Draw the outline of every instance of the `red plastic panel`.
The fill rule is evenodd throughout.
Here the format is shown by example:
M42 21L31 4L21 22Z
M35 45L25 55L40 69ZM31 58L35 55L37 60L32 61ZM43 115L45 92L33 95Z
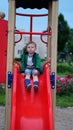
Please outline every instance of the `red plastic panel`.
M7 51L7 32L8 26L8 22L5 20L0 19L0 82L4 82L5 84L6 80L6 59L7 55L6 57Z

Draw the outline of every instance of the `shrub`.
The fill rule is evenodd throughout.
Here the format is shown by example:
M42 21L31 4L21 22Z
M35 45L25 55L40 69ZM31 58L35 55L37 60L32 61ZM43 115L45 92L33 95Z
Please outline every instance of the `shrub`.
M62 73L62 75L65 74L63 75L67 74L71 74L69 73L73 74L73 66L71 66L67 64L58 64L57 67L57 73Z
M58 95L59 93L60 97L62 95L66 95L64 94L69 95L71 93L73 93L73 77L69 75L68 76L62 77L57 77L56 82L56 91Z

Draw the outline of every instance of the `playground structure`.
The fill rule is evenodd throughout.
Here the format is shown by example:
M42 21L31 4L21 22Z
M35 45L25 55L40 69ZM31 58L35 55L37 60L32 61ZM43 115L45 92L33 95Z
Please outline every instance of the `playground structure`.
M33 130L54 130L53 120L53 116L55 120L55 99L56 91L55 87L52 90L52 97L51 99L51 94L50 75L49 68L47 64L45 65L43 74L39 77L39 81L41 88L39 88L39 91L36 95L33 91L33 89L32 88L31 94L26 92L25 89L23 82L24 81L24 77L19 72L18 66L19 66L17 62L14 66L13 64L14 59L14 46L15 42L14 38L15 22L16 11L15 11L17 7L30 8L47 8L49 12L48 15L48 23L49 23L48 27L51 27L52 31L51 45L50 43L50 39L48 37L48 43L47 52L48 52L47 56L47 60L51 59L51 73L57 74L56 73L56 63L57 57L56 59L57 51L57 34L58 16L58 1L56 0L45 0L42 2L39 0L36 1L35 4L33 0L26 2L28 3L21 1L9 0L9 10L8 29L8 36L7 55L7 62L6 89L6 115L5 126L5 130L31 130L33 127ZM32 29L29 34L30 34L30 40L32 40L32 36L33 34ZM12 75L13 73L13 85L11 85ZM53 81L53 86L55 86L55 81L54 83ZM31 111L32 111L33 114L31 116ZM29 107L31 110L29 112ZM53 108L52 105L52 101L53 103ZM18 32L17 32L18 34L20 33ZM45 88L44 86L45 83ZM43 97L44 94L44 99ZM31 100L30 98L31 95ZM34 108L36 107L37 109ZM20 101L20 105L19 103Z

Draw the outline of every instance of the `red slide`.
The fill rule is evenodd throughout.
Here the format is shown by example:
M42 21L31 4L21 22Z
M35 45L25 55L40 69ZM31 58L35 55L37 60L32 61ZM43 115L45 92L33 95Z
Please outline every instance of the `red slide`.
M16 64L15 63L14 68L13 82L12 93L12 104L11 117L11 121L10 130L54 130L53 118L52 107L51 89L50 82L50 74L48 65L46 63L43 74L39 76L39 88L38 92L34 92L33 86L33 82L31 78L32 86L31 92L28 92L25 87L24 80L24 76L21 74L20 73L18 68Z

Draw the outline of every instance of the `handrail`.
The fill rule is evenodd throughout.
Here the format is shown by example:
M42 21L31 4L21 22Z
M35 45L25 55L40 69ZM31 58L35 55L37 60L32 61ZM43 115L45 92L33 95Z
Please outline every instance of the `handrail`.
M14 42L16 43L20 42L22 38L22 35L19 30L15 30L14 34L15 32L15 35L17 31L19 35L20 33L20 39Z
M47 32L49 36L53 35L52 34L52 31L50 26L47 30L46 30L42 32L46 35ZM45 42L43 39L43 34L41 34L40 37L41 41L46 44L48 44L48 42ZM49 34L50 34L51 35L49 35Z
M48 63L49 66L50 71L51 69L51 59L50 59L44 63L43 68L43 70Z
M41 32L43 33L39 32L32 32L32 25L33 17L39 17L48 16L48 14L29 14L17 13L16 11L16 15L23 16L30 17L30 32L21 32L21 34L30 34L30 41L32 41L32 35L43 35L41 34L46 35L51 35L51 34L47 32L45 33Z
M16 15L23 16L27 16L28 17L32 16L33 17L37 17L48 16L48 14L26 14L20 13L16 13Z
M49 32L46 33L42 32L25 32L19 31L21 32L17 32L14 34L27 34L40 35L41 34L46 35L50 35L51 37L51 33Z
M21 67L19 62L15 60L14 59L14 63L17 64L19 70L20 70L20 66Z

